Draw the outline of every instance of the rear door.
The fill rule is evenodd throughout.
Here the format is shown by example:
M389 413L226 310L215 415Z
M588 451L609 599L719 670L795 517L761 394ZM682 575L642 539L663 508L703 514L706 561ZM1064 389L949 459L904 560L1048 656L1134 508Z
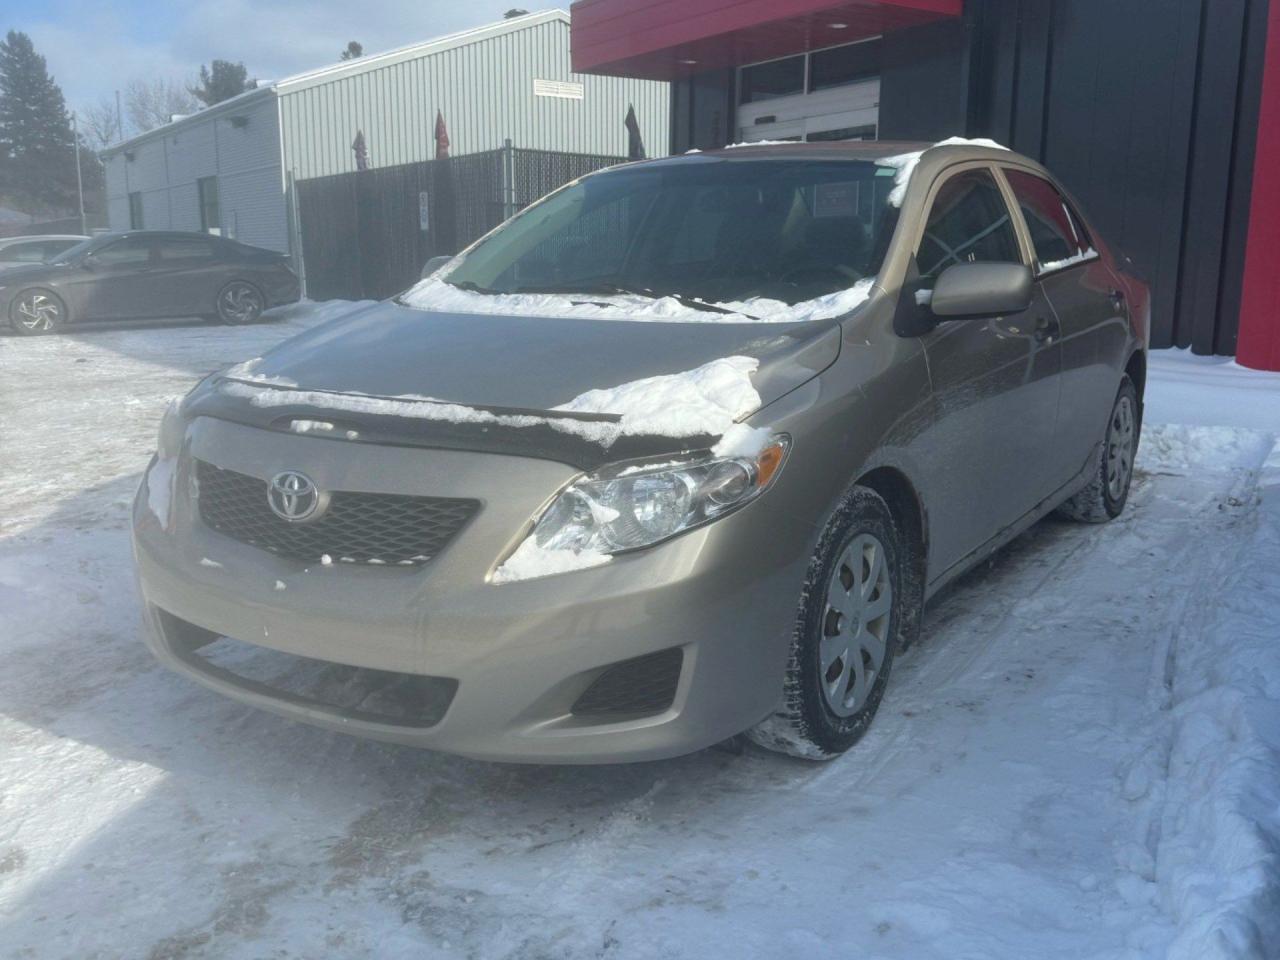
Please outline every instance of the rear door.
M1118 385L1118 374L1127 341L1126 306L1118 282L1087 235L1085 226L1064 195L1052 182L1029 170L1006 165L1001 170L1013 194L1033 247L1035 274L1055 312L1061 328L1062 368L1062 395L1055 431L1054 455L1060 483L1066 483L1087 467L1094 449L1101 440Z
M943 321L923 339L934 396L935 418L918 445L922 461L936 481L931 526L931 566L940 575L1026 514L1053 491L1053 477L1047 459L1052 442L1058 403L1060 357L1052 315L1038 287L1029 310L1004 316ZM933 187L929 210L915 253L925 292L947 267L966 262L1029 263L1029 254L1022 242L1005 195L990 166L972 163L946 172Z

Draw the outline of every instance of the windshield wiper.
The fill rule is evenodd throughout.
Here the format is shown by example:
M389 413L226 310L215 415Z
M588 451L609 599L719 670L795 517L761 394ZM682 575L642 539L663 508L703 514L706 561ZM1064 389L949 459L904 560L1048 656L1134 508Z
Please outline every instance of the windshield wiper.
M634 295L655 300L668 297L689 308L709 312L740 315L752 320L759 320L760 318L693 297L674 293L661 294L649 288L625 286L608 282L593 281L573 284L547 285L532 285L516 288L515 293L580 294L597 294Z

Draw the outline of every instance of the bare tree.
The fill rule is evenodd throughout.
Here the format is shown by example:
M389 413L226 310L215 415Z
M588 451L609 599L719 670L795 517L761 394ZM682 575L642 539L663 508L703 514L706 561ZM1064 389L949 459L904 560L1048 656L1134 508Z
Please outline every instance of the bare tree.
M198 107L195 97L184 85L167 78L133 78L126 87L125 102L130 124L138 132L144 132L169 122L174 115L183 115L195 112Z
M123 139L123 132L120 128L119 119L114 101L111 97L102 97L98 101L83 105L79 112L82 136L91 149L99 151Z

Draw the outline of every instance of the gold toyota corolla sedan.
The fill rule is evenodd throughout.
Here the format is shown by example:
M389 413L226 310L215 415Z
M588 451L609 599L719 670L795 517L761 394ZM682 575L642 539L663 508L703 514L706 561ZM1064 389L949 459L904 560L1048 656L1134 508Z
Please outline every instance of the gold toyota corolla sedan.
M923 605L938 589L1051 511L1095 523L1124 510L1141 421L1150 296L1058 182L1036 163L990 144L769 144L628 164L581 178L518 214L401 296L320 325L251 360L206 378L168 412L133 510L135 547L150 646L165 664L219 692L285 716L356 734L494 760L589 763L652 759L694 751L743 732L762 745L813 759L836 757L859 740L886 694L894 656L917 637Z

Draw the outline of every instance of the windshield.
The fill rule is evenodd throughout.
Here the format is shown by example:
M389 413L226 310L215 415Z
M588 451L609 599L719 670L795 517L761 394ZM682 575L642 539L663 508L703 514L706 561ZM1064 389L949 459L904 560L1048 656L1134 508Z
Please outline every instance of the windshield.
M555 193L503 226L474 248L442 279L455 286L484 293L637 293L719 303L763 298L794 304L848 288L877 273L898 213L886 200L893 187L894 170L860 160L746 159L697 161L675 164L622 168L587 177Z

